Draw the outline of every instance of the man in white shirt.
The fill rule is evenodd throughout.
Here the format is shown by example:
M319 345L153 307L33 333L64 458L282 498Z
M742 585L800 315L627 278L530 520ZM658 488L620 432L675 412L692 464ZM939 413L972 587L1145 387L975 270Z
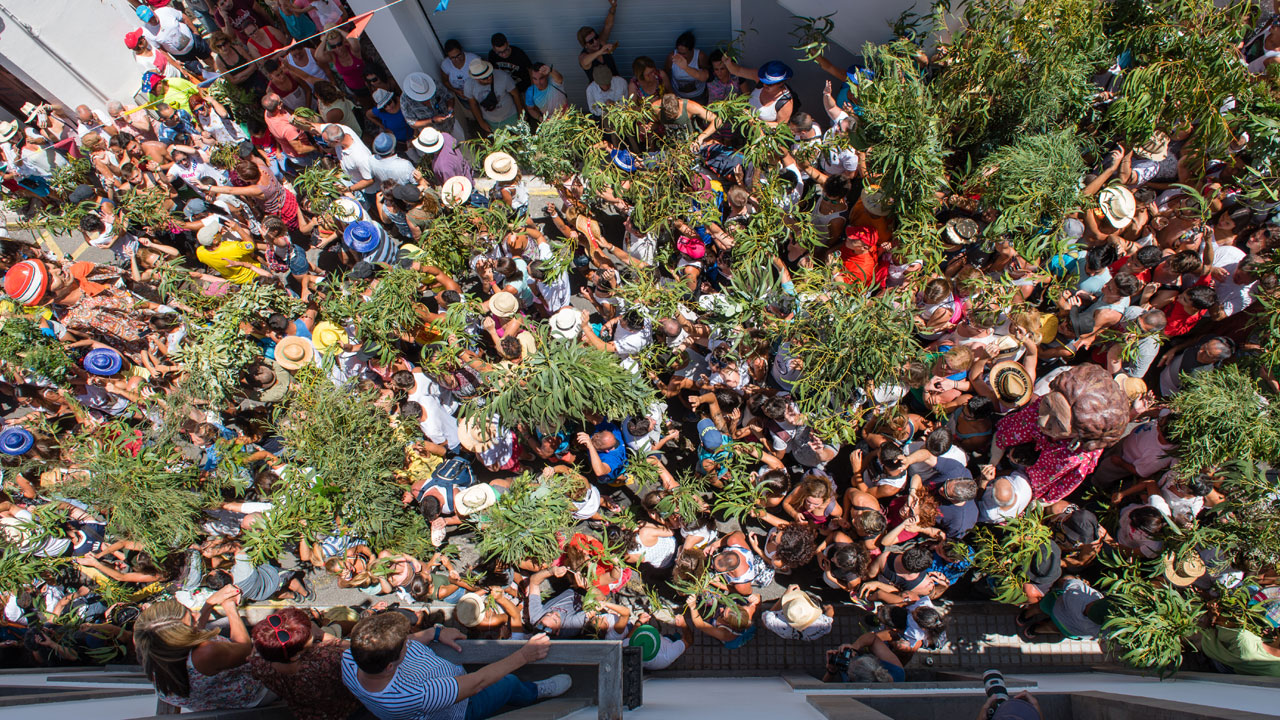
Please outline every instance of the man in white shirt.
M978 502L978 523L1002 524L1021 515L1030 503L1033 495L1026 474L1016 471L1006 476L997 478L988 484L984 476L983 482L985 490Z
M152 45L161 48L185 64L200 60L211 58L211 51L208 45L193 28L183 13L171 7L153 8L142 4L136 10L137 17L143 22L142 31Z
M623 101L626 95L626 83L615 76L606 65L597 65L592 71L593 82L587 87L586 96L589 112L599 117L604 115L604 105Z
M351 189L367 193L375 191L373 166L375 161L371 152L363 143L351 128L335 123L324 125L321 131L323 138L338 159L341 169L352 181Z

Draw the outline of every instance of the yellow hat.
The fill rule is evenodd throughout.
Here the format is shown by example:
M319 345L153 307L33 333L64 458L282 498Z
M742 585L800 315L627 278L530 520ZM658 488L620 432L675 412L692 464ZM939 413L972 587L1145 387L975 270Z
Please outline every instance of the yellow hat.
M315 350L323 354L335 348L340 350L342 345L348 341L348 336L344 329L329 321L322 321L317 324L312 331L312 337Z

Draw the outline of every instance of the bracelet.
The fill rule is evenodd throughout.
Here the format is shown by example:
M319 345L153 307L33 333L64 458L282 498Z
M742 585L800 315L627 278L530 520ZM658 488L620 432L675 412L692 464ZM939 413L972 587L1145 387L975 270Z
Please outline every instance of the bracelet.
M433 638L431 642L435 643L439 641L442 627L439 623L434 626L434 634Z

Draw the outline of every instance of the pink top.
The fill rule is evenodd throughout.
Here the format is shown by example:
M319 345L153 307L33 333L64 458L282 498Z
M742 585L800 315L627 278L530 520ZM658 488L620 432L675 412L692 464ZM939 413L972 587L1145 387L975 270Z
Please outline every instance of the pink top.
M1046 503L1052 503L1064 498L1074 491L1094 469L1103 449L1084 451L1070 449L1070 442L1048 438L1040 430L1038 424L1038 408L1042 398L1038 396L1024 408L998 421L995 443L1003 449L1034 440L1040 454L1036 463L1026 470L1034 497Z

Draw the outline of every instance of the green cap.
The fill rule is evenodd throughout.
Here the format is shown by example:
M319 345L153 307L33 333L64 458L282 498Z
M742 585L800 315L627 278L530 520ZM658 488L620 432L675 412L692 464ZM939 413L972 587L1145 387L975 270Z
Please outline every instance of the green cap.
M643 661L648 662L657 657L661 644L661 635L657 628L647 624L637 626L632 632L629 638L629 646L641 648Z

